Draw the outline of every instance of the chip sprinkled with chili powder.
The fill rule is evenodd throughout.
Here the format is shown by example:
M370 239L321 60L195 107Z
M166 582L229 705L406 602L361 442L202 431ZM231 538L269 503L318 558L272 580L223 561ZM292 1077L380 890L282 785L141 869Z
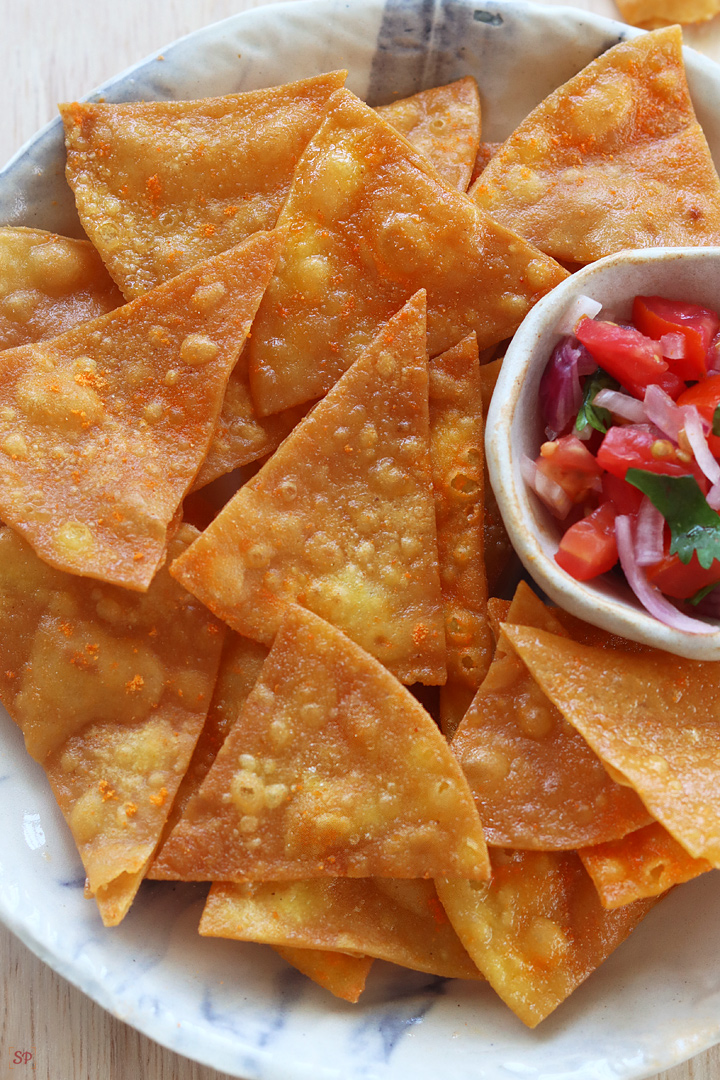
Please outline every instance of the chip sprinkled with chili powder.
M146 590L166 550L168 528L196 474L209 445L229 375L248 332L284 239L281 232L258 233L246 242L202 264L131 303L47 341L0 353L0 516L24 536L44 560L55 567L139 590Z
M435 516L429 455L428 374L425 340L425 295L419 292L383 329L369 349L285 441L263 468L236 494L187 553L172 566L171 573L239 633L270 644L288 603L299 602L341 628L405 682L444 683L445 677L444 619L438 567Z
M146 871L208 711L225 630L201 604L182 590L163 567L144 595L51 569L9 528L0 531L0 698L23 732L29 753L42 765L75 840L104 923L114 926L123 918ZM170 544L170 556L178 555L197 533L184 525Z
M193 797L154 865L155 876L185 880L241 881L248 880L276 881L318 877L430 877L441 874L484 880L489 864L481 825L463 774L435 723L415 699L381 664L329 623L295 605L288 610L258 680L197 795Z

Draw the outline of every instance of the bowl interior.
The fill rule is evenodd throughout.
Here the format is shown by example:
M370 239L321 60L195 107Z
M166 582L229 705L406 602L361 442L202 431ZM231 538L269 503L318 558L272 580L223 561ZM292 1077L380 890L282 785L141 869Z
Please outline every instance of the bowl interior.
M601 315L628 318L634 295L658 295L717 308L720 295L720 247L656 249L620 253L593 264L576 273L545 297L527 316L508 349L488 419L487 438L488 467L500 510L515 548L531 576L552 599L580 617L611 632L690 658L720 660L720 632L699 636L665 626L644 610L620 577L610 573L590 582L577 582L557 566L554 557L562 532L561 526L524 482L520 472L523 455L534 460L545 437L538 407L538 386L548 358L561 335L556 326L575 298L586 294L604 305Z

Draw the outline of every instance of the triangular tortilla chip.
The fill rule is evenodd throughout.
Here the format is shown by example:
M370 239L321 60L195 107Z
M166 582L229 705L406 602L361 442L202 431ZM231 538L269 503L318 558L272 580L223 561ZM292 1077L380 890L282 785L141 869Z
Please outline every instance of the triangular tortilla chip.
M188 767L180 783L158 847L158 853L162 850L163 843L182 816L192 795L199 789L243 706L259 675L269 650L264 646L230 631L226 637L211 703L207 716ZM153 878L152 868L146 876Z
M223 638L223 629L204 607L183 591L162 568L144 596L49 568L11 529L0 529L0 698L24 734L28 751L41 763L76 842L105 924L117 924L131 903L156 844L208 710ZM170 544L170 556L179 554L196 533L185 525Z
M307 405L292 408L265 418L258 418L251 398L247 365L247 347L245 347L229 377L220 412L207 455L193 484L193 491L201 488L220 476L258 460L274 451L309 410Z
M502 147L502 142L480 142L478 148L471 176L470 185L474 184L492 159Z
M498 641L501 633L500 624L508 620L508 615L512 601L496 598L498 597L489 597L487 606L488 612L488 619L496 642ZM554 609L553 615L557 614Z
M533 303L566 276L565 271L523 240L493 222L469 199L446 184L420 154L350 91L340 90L332 97L328 115L299 162L291 190L279 219L289 230L288 244L258 315L249 349L250 385L259 415L267 415L323 395L370 343L380 326L420 288L428 291L428 346L431 357L447 349L475 329L481 350L512 334Z
M464 193L468 188L479 146L481 122L479 93L476 80L468 76L452 83L422 91L410 97L375 108L378 115L398 131L422 154L428 159L446 182Z
M638 901L612 912L602 908L597 893L578 856L574 852L552 853L492 849L492 880L488 884L465 881L436 881L437 891L454 927L469 954L495 990L519 1018L532 1029L545 1018L612 953L657 902L657 898Z
M440 572L445 620L448 680L440 692L440 713L443 732L448 738L455 731L458 712L464 714L488 670L495 645L487 620L487 587L483 558L484 431L476 336L472 334L455 347L430 362L430 443Z
M239 243L256 231L273 229L287 193L298 158L320 123L331 94L343 85L346 72L334 72L278 87L194 101L139 102L123 104L75 103L61 106L67 145L67 179L74 191L81 223L126 297L132 299L207 258Z
M202 264L135 301L51 340L0 353L0 517L23 534L41 557L53 567L141 590L147 588L165 552L168 527L202 462L215 425L226 384L280 250L282 233L258 233L243 244Z
M618 840L579 850L578 854L594 883L604 907L610 909L620 907L639 899L659 895L676 885L686 882L711 869L710 863L703 859L693 859L659 823L653 823Z
M631 25L649 29L653 29L678 23L683 24L690 24L702 22L711 19L720 12L720 3L716 0L617 0L617 6L623 20Z
M0 228L0 351L56 336L75 325L106 313L124 303L123 297L107 273L97 252L88 241L70 239L37 229L19 228Z
M650 815L632 790L615 782L582 736L569 725L501 635L490 671L453 739L452 748L470 783L489 841L498 846L544 850L566 850L614 839L648 823ZM511 624L538 626L564 636L562 625L525 583L520 583L503 628Z
M171 572L238 632L270 644L288 603L298 601L341 628L406 682L445 682L445 645L428 443L428 381L425 347L425 298L420 292L381 332L370 349L294 431L251 481L244 485Z
M640 796L652 816L696 859L703 858L720 868L720 664L688 660L657 650L636 654L585 646L543 631L505 625L505 633L515 652L521 657L536 680L566 718L579 731L602 760L621 774Z
M615 45L543 101L514 132L490 162L469 194L492 216L558 259L584 264L626 248L717 244L720 240L720 184L705 137L695 117L684 73L680 27L671 27Z
M214 884L210 891L199 926L199 934L287 946L359 953L448 978L483 979L455 933L438 898L435 885L428 880L317 878L285 883Z
M275 950L280 956L302 973L336 996L353 1003L357 1002L364 988L368 973L374 961L372 957L354 956L338 952L313 949L277 946Z
M489 866L481 827L465 778L435 724L409 692L377 661L330 624L298 606L289 608L258 680L205 781L157 859L154 873L172 879L227 881L275 881L334 876L431 877L439 863L449 868L444 873L483 879Z

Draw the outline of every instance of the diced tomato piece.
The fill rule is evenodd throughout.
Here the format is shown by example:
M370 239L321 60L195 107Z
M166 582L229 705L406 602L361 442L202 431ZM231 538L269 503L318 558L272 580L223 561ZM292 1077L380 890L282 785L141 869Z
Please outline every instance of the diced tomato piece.
M720 582L720 561L715 559L707 570L701 567L695 553L688 564L683 564L677 554L667 555L661 562L646 568L648 580L659 588L664 594L677 599L687 599L706 586Z
M715 410L720 401L720 374L715 374L707 377L694 386L687 389L677 400L678 406L695 405L702 416L712 425ZM709 434L708 439L708 445L714 456L720 458L720 437Z
M563 535L555 559L559 566L577 580L584 581L589 580L612 569L618 558L614 527L616 511L611 503L605 503L585 518L570 527Z
M715 335L720 328L720 317L713 310L682 301L670 300L657 296L636 296L633 303L633 320L640 332L657 341L666 333L681 333L685 339L685 357L668 360L670 370L685 380L698 380L705 377L707 353Z
M645 386L657 381L668 369L668 362L663 359L658 344L634 328L583 317L577 325L575 332L577 337L603 369L626 387L628 382L636 386Z
M646 384L636 383L628 379L624 384L629 393L640 400L644 399L646 390L649 385L659 385L673 400L677 400L687 388L685 381L672 371L668 370L657 377L652 379Z
M597 455L597 462L605 470L612 475L624 480L628 469L637 468L661 474L678 476L693 473L692 465L678 460L676 449L669 440L659 439L648 426L643 425L612 426L605 436Z
M644 496L640 490L619 477L609 472L604 472L602 478L603 500L611 502L619 514L630 515L637 513L643 500Z
M597 489L602 472L595 458L582 441L574 435L568 435L554 441L543 444L540 455L536 461L537 469L562 488L574 504L582 502L590 491Z

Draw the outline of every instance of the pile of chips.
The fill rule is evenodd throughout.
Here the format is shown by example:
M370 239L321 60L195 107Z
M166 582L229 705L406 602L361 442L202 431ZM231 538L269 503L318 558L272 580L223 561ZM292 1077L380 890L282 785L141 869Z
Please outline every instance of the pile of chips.
M472 77L373 110L345 89L340 71L281 87L201 101L66 105L67 173L90 244L26 229L0 230L0 697L45 771L83 859L88 886L107 927L123 920L143 878L212 882L199 933L271 944L291 963L341 998L357 1001L374 957L445 977L486 980L530 1027L548 1015L625 937L670 887L720 865L720 666L679 659L614 638L546 605L522 582L510 601L495 598L513 577L514 561L484 470L484 419L506 341L532 305L575 267L626 246L720 242L720 184L687 92L677 27L613 47L539 106L502 145L480 144L480 101Z

